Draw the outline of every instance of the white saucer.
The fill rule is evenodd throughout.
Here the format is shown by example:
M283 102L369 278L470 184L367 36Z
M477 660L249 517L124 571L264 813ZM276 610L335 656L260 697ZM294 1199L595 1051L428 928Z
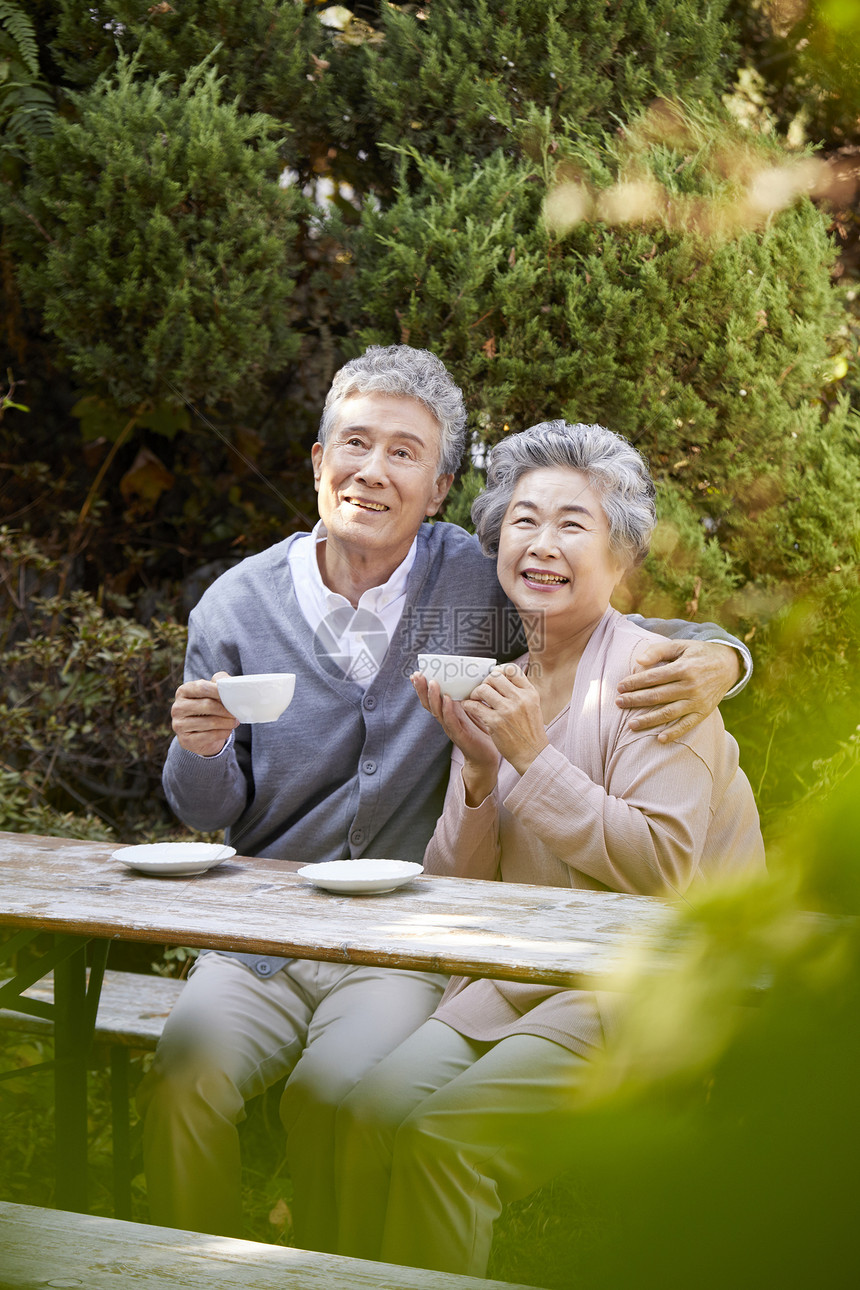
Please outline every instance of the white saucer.
M190 876L204 872L236 854L235 848L218 844L192 842L184 843L167 843L141 844L121 848L112 853L112 858L132 869L153 876Z
M299 876L328 891L344 894L379 894L391 891L411 881L423 871L420 864L390 859L355 859L307 865L298 870Z

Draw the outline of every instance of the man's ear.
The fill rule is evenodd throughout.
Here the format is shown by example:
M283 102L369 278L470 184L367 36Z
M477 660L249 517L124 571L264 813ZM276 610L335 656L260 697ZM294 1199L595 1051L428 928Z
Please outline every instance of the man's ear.
M322 466L322 461L324 450L323 445L318 442L313 444L311 452L315 491L319 490L320 479Z
M428 517L436 514L444 501L454 481L454 474L445 474L439 476L436 481L435 491L428 504L425 514Z

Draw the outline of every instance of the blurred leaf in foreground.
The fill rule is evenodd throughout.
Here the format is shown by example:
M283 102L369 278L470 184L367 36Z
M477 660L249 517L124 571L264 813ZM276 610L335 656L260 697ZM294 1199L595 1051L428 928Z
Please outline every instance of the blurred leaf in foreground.
M713 894L682 912L674 969L631 986L631 1012L619 1043L595 1071L593 1095L578 1124L576 1172L618 1217L617 1232L577 1266L584 1285L726 1287L844 1285L856 1267L856 1173L860 1139L857 1093L860 1058L860 908L860 758L828 797L798 821L767 882Z

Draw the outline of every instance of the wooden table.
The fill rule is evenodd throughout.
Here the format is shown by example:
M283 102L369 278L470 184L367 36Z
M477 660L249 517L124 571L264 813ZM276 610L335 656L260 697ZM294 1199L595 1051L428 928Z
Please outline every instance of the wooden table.
M117 939L453 973L565 985L611 988L613 975L631 950L640 955L665 942L674 918L671 907L652 898L421 875L410 885L385 894L356 897L327 893L302 880L289 862L236 857L198 877L161 879L137 875L111 858L114 845L0 832L0 923L18 930L4 948L5 960L44 931L55 933L54 949L0 990L0 1005L35 1012L48 1006L20 1002L20 992L52 969L55 975L55 1082L58 1164L57 1205L65 1209L86 1209L86 1064L98 1002L98 992L110 942ZM87 948L90 943L90 989L86 987Z

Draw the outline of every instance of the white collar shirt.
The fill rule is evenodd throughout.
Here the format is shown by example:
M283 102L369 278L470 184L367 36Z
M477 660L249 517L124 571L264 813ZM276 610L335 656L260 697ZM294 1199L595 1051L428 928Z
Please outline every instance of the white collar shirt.
M303 615L315 634L315 647L338 667L342 674L366 690L376 676L400 621L405 603L407 579L417 554L417 537L413 541L405 558L383 585L367 589L354 607L346 597L329 589L323 581L317 557L317 547L327 536L323 522L319 521L310 534L299 534L289 546L288 560L297 599Z

